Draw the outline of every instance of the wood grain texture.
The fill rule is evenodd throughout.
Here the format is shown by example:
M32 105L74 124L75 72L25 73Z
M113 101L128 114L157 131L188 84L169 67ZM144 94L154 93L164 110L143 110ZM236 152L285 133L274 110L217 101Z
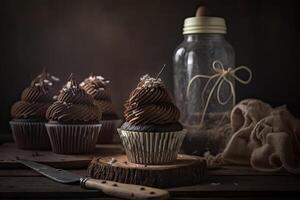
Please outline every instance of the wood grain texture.
M172 187L184 185L189 185L198 184L202 182L204 178L206 171L206 162L202 158L193 156L182 155L178 155L177 160L171 163L162 165L150 165L136 164L128 162L126 155L113 155L115 156L102 157L93 159L89 166L87 171L89 176L96 179L103 179L132 184L144 185L164 188L168 187Z
M284 172L269 172L271 173L257 171L249 167L230 166L226 166L221 168L212 170L210 168L207 172L207 176L234 176L232 175L239 176L292 176L288 173ZM44 176L32 170L26 169L0 169L0 177L39 177ZM67 170L71 172L77 174L81 176L87 176L87 170L85 169L69 169Z
M96 156L102 156L107 155L118 154L123 152L121 145L97 145L95 152L91 154L81 155L68 155L56 154L50 151L25 150L18 149L14 143L9 143L0 145L0 168L7 168L11 169L16 168L24 168L24 166L14 160L19 159L25 159L40 162L49 165L53 167L65 169L79 169L86 168L92 159Z
M244 199L271 198L287 199L300 195L300 178L293 176L252 176L254 175L246 176L219 176L212 176L204 181L202 184L190 186L171 188L167 190L170 192L171 197L184 198L231 198ZM5 199L9 197L36 198L85 198L105 197L104 193L93 190L84 190L76 185L66 185L57 183L44 177L0 177L0 198Z
M43 175L35 171L28 168L24 169L0 169L0 177L43 177ZM88 175L87 174L86 169L69 169L67 170L73 173L83 177Z

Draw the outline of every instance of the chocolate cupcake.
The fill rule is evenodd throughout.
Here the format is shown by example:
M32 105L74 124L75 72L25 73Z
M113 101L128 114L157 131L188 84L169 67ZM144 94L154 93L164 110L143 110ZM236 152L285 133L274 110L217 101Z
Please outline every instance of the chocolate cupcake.
M102 118L101 122L102 126L99 139L98 138L98 143L104 144L108 144L113 142L113 137L117 135L117 128L121 125L121 121L116 113L116 111L112 102L111 97L111 93L109 85L109 81L104 79L102 76L97 76L91 75L91 76L85 79L80 85L87 93L88 94L92 96L94 100L94 104L101 110L102 114Z
M119 133L128 158L130 162L142 164L161 164L175 161L185 135L186 131L178 121L180 116L180 113L178 109L173 103L167 90L161 79L151 78L148 74L142 77L136 89L132 91L125 105L125 113L124 111L125 122L119 130Z
M49 121L46 125L53 152L63 154L76 154L92 152L95 148L101 128L101 124L99 122L101 118L101 113L98 108L93 102L93 98L85 92L71 76L69 80L60 92L55 102L47 109L46 116Z
M11 108L11 115L12 119L10 123L14 139L16 141L18 148L25 149L46 150L51 148L50 142L47 133L45 126L46 119L45 117L46 111L53 101L53 93L54 95L53 85L52 81L57 79L49 74L44 70L42 74L38 75L31 83L22 93L21 100L13 104Z

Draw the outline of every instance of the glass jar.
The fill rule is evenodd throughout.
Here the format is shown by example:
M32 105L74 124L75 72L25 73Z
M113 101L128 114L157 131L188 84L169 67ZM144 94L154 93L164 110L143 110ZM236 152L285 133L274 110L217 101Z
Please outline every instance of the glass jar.
M222 151L226 143L226 135L230 134L229 118L229 114L233 106L232 101L232 89L229 83L218 79L221 72L217 70L224 66L225 73L229 68L234 67L235 63L234 49L225 39L226 27L224 19L215 17L192 17L185 20L183 32L184 40L175 50L173 59L174 69L174 91L176 103L181 112L181 122L188 131L188 133L183 144L183 150L188 154L202 155L208 151L212 154L216 154ZM228 76L228 78L234 88L234 80ZM208 78L215 75L218 75L213 78Z

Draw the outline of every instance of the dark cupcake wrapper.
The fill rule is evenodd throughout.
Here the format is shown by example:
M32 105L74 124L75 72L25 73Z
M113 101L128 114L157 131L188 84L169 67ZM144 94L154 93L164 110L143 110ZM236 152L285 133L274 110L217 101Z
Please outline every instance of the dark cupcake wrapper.
M59 154L84 154L89 153L94 151L100 132L102 124L86 124L82 125L68 124L57 124L45 123L46 127L50 140L53 152Z
M103 120L100 122L102 125L100 132L100 135L97 142L99 144L109 144L113 143L114 136L118 135L117 134L117 128L119 128L122 122L122 120Z
M49 138L45 127L45 123L43 122L35 122L15 121L9 121L12 131L13 137L16 143L18 148L28 150L47 150L51 149L51 146Z
M119 134L121 138L125 151L129 161L133 163L142 164L163 164L171 162L176 160L179 151L183 140L185 136L187 131L184 129L180 131L170 132L142 132L130 131L118 129Z

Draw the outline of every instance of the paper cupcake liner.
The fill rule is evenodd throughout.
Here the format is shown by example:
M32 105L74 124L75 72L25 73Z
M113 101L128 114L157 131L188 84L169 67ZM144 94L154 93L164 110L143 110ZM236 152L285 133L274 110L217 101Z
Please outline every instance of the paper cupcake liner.
M125 151L129 161L133 163L142 164L162 164L171 162L176 160L179 151L183 140L185 136L187 131L185 129L181 131L171 132L143 132L129 131L118 129Z
M113 143L114 136L118 135L117 134L117 128L121 125L122 121L123 120L104 120L100 122L102 125L100 132L100 137L99 135L97 143L100 144L109 144Z
M51 149L50 141L45 127L45 123L41 122L27 122L9 121L12 130L13 136L18 148L28 150L47 150Z
M50 140L53 152L60 154L84 154L92 152L96 148L96 143L98 139L100 131L102 125L100 124L74 125L72 124L56 124L46 123L46 127Z

